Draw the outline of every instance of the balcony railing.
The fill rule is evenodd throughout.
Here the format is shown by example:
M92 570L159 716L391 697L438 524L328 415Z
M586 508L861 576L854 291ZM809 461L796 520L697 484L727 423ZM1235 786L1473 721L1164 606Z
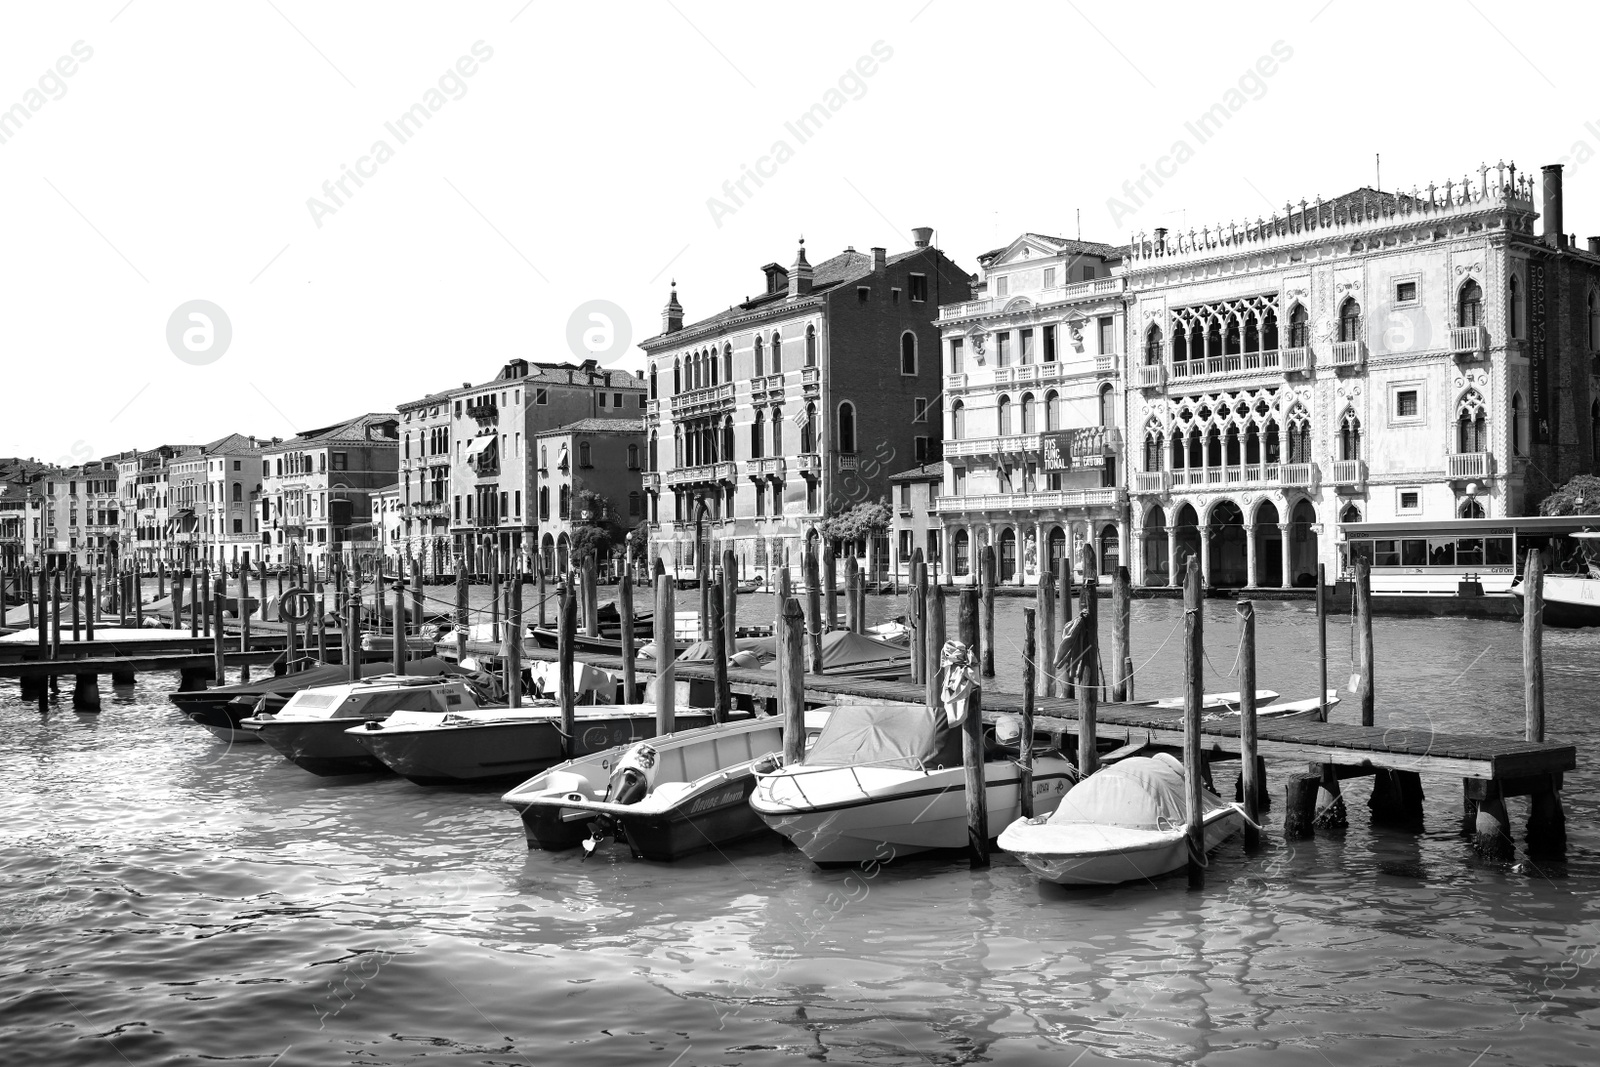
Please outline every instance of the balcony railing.
M842 471L856 470L858 465L858 457L854 454L841 454L836 457L838 469Z
M402 507L402 519L415 520L435 518L443 518L447 516L447 505L441 502L431 502L427 503L413 503Z
M1180 468L1161 473L1169 477L1171 488L1188 487L1220 489L1254 485L1311 486L1315 485L1316 467L1310 463L1289 464L1262 462L1258 463L1224 465L1215 467ZM1155 472L1136 475L1136 477L1151 477Z
M720 385L702 388L687 392L681 393L672 399L672 408L675 415L682 416L691 416L716 411L732 407L734 396L734 387L731 382Z
M1096 373L1102 375L1108 375L1114 373L1116 368L1117 358L1116 354L1100 354L1095 357Z
M642 483L644 490L652 492L659 492L661 487L661 475L657 472L644 472L642 475Z
M1041 439L1038 433L955 440L944 442L945 456L986 455L1033 452L1037 452L1041 446Z
M942 496L932 503L932 510L939 514L1003 511L1023 512L1055 508L1092 507L1117 507L1125 501L1126 493L1121 487L1078 490L1051 491L1015 494L992 494L980 496Z
M818 387L820 384L820 368L814 366L802 368L801 377L802 385L806 387Z
M1137 368L1136 375L1136 386L1142 389L1163 387L1166 380L1166 369L1164 365L1158 363L1143 365Z
M816 453L800 454L794 458L794 465L796 470L803 473L807 472L814 473L820 471L820 458Z
M945 388L947 392L956 392L966 388L968 376L965 372L949 374L945 376Z
M1454 354L1471 359L1484 358L1488 347L1488 338L1486 329L1481 326L1454 327L1450 331L1451 350Z
M757 478L772 476L784 477L786 465L783 457L767 457L744 460L744 472L748 477Z
M1172 483L1170 473L1165 471L1141 471L1134 474L1134 490L1138 493L1159 493L1163 494L1169 491Z
M1476 453L1455 453L1448 456L1448 476L1452 479L1487 478L1493 471L1493 457L1491 453L1478 452Z
M1348 486L1361 487L1365 485L1366 479L1365 462L1358 459L1334 461L1332 465L1332 481L1337 486Z
M467 416L476 419L493 420L498 418L498 405L493 402L481 402L469 403L465 409Z
M676 469L665 473L665 481L670 485L709 483L721 480L732 482L736 477L736 464L731 461L722 461L714 463Z
M1307 373L1312 369L1311 350L1304 346L1283 348L1280 352L1282 370L1286 373L1298 372Z
M1364 365L1366 354L1364 344L1361 340L1334 342L1331 347L1331 363L1336 368L1352 368Z

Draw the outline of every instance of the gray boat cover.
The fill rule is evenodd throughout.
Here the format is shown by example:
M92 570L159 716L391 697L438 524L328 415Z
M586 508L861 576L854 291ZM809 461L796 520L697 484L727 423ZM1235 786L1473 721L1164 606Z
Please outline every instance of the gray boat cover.
M843 705L834 709L816 740L803 758L802 765L808 767L873 765L933 768L936 763L941 763L947 735L954 733L940 728L933 715L924 708L904 705L874 706ZM955 763L960 764L960 755L957 747Z
M1048 820L1052 823L1082 823L1142 830L1166 830L1186 826L1185 772L1181 762L1169 754L1159 753L1152 757L1130 757L1104 767L1073 787ZM1209 811L1222 806L1221 799L1202 788L1202 809Z

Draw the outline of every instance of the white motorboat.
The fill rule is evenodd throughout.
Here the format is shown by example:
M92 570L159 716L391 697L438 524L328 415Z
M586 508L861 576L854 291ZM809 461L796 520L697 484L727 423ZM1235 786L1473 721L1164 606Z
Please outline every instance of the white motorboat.
M387 719L396 712L426 710L439 713L468 711L480 707L475 689L460 676L422 677L385 675L354 682L311 688L296 692L280 710L251 716L240 721L243 728L257 732L263 740L298 765L315 774L329 776L386 770L384 764L346 734L350 727Z
M563 740L559 705L543 699L525 707L399 712L382 721L354 725L346 731L351 741L385 767L422 786L524 779L569 758ZM587 755L656 736L654 705L576 705L572 755ZM677 712L676 724L686 729L710 724L714 718L711 709L685 709Z
M1237 712L1242 694L1237 691L1202 694L1201 711L1231 710ZM1184 708L1185 698L1180 696L1161 699L1153 702L1153 707L1169 710L1180 710ZM1256 703L1259 710L1276 701L1279 694L1272 690L1258 689L1256 693Z
M916 705L838 706L801 763L760 774L749 804L767 825L790 839L809 858L822 865L877 861L931 850L964 847L967 843L966 788L959 730L944 725L942 716ZM986 726L985 784L991 825L1004 826L1019 814L1018 767ZM1044 752L1034 756L1034 811L1052 812L1075 780L1075 770L1058 752Z
M1315 697L1284 703L1274 703L1266 707L1257 707L1257 720L1259 725L1295 722L1325 722L1330 711L1341 702L1337 690L1329 688L1322 702ZM1202 714L1202 722L1238 720L1242 713L1238 705Z
M632 747L615 747L557 765L503 795L502 801L519 813L530 849L562 850L608 835L625 838L635 856L668 861L768 830L747 802L755 783L754 768L782 748L783 720L772 715L671 733ZM828 719L828 710L806 712L807 739L814 738ZM629 762L646 764L634 789L621 775ZM635 751L647 744L654 757L640 761Z
M1181 762L1163 752L1152 757L1132 757L1101 768L1069 792L1053 813L1013 822L999 835L998 846L1016 856L1044 880L1066 885L1104 885L1157 877L1186 865L1188 857L1185 786L1186 776ZM1207 852L1244 827L1244 816L1239 806L1226 804L1214 794L1202 789L1203 846Z
M1575 628L1600 626L1600 531L1583 530L1568 535L1577 547L1577 554L1571 564L1577 573L1546 573L1542 580L1543 611L1542 620L1547 625L1560 628ZM1522 578L1518 577L1508 590L1520 603L1524 595Z

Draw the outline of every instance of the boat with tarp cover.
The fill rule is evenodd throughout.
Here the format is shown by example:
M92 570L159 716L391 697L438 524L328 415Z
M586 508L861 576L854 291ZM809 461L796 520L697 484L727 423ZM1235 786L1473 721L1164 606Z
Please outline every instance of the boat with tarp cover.
M1078 784L1052 811L1012 822L999 836L998 847L1015 855L1040 878L1063 885L1103 885L1154 878L1187 864L1186 776L1182 763L1167 753L1146 757L1132 757L1107 765ZM1243 828L1243 811L1202 788L1202 818L1204 847L1207 852Z
M768 825L791 840L807 857L822 865L864 862L968 845L966 787L961 735L943 712L908 704L838 706L802 761L760 774L749 804ZM1020 815L1018 750L997 740L993 724L984 726L984 774L989 814L994 825L1003 825ZM1052 812L1075 780L1076 772L1059 752L1034 745L1033 798L1035 811Z

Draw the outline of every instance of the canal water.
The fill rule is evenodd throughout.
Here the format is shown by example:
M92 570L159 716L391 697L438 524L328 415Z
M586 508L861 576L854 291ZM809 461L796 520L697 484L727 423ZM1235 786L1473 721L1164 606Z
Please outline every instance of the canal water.
M1578 743L1580 768L1565 780L1571 843L1565 863L1482 862L1459 837L1460 781L1425 777L1427 828L1421 836L1369 827L1364 782L1349 784L1350 829L1292 845L1277 839L1283 765L1272 766L1274 834L1254 856L1235 839L1213 855L1203 893L1176 877L1092 892L1043 886L1005 855L976 873L959 858L913 859L867 871L820 871L774 837L671 865L634 862L622 854L530 853L496 790L427 789L391 778L315 779L259 745L225 745L169 709L170 678L152 676L109 694L97 717L21 703L11 682L0 693L0 1061L10 1064L593 1064L978 1063L1593 1064L1600 1035L1600 819L1594 751L1600 632L1546 634L1549 736ZM1380 722L1518 736L1522 720L1519 627L1502 621L1382 619L1376 625ZM1304 603L1259 604L1260 684L1292 700L1315 692L1315 618ZM1132 616L1139 696L1177 693L1182 607L1175 601L1137 601ZM1231 689L1237 628L1230 602L1206 603L1207 689ZM999 688L1019 685L1022 600L999 601ZM1337 617L1329 635L1331 680L1342 686L1350 673L1348 618ZM746 597L742 621L770 619L771 598ZM903 600L874 599L874 619L904 611ZM1526 807L1511 802L1520 838Z

